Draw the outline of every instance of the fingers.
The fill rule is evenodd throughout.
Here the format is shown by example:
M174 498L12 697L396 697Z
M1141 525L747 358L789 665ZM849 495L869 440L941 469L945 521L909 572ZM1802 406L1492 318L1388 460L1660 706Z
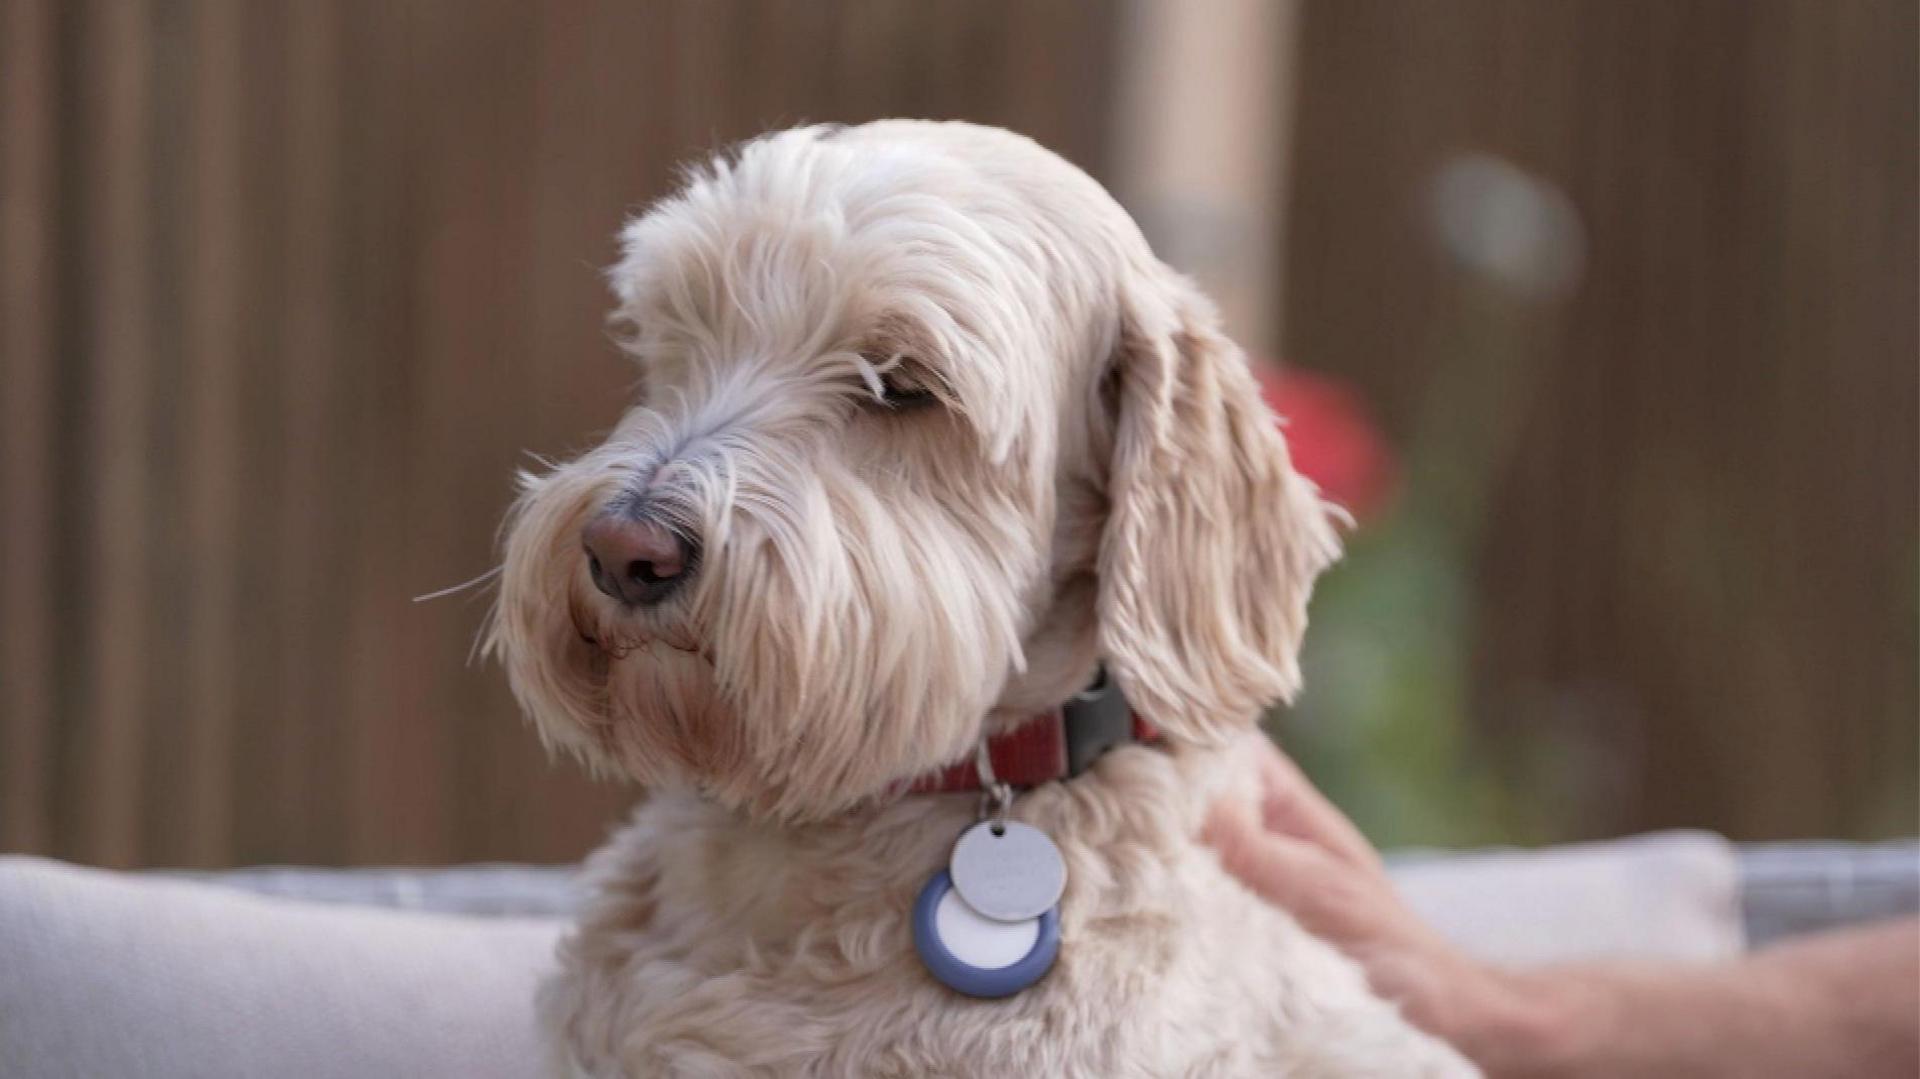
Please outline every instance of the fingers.
M1351 866L1378 875L1384 872L1378 853L1354 825L1315 788L1294 762L1268 741L1262 751L1259 772L1262 795L1262 817L1267 829L1313 844Z
M1376 853L1350 821L1315 790L1298 768L1269 745L1263 749L1260 764L1261 802L1258 807L1239 800L1215 803L1202 837L1219 851L1222 867L1260 897L1291 914L1307 932L1327 942L1359 964L1375 993L1398 1003L1411 1022L1450 1041L1470 1036L1512 994L1489 968L1480 967L1457 952L1401 902Z
M1209 818L1204 838L1219 851L1223 867L1264 899L1290 912L1308 931L1338 945L1359 946L1385 929L1397 902L1384 878L1315 843L1266 829L1243 803L1220 803Z

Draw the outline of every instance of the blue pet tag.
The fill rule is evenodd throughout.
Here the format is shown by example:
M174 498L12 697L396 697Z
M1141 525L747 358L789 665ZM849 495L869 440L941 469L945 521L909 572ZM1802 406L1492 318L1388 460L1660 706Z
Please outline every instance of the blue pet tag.
M915 947L924 965L936 980L960 993L977 998L1001 998L1020 992L1039 981L1053 965L1060 947L1058 906L1051 906L1037 916L1010 921L988 918L972 908L955 888L949 870L942 869L926 884L915 903L912 920Z

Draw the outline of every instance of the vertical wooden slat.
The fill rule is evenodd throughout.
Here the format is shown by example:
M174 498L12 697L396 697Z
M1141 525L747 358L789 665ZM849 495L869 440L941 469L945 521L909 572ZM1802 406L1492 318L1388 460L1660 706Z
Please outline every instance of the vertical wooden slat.
M277 522L288 495L281 486L286 418L281 408L288 335L283 276L288 255L287 164L280 137L286 126L287 46L283 32L291 7L243 3L238 10L240 108L235 120L243 149L237 182L245 239L240 249L236 332L239 362L234 371L235 426L243 452L226 464L241 513L228 572L236 592L234 647L229 674L237 714L232 736L234 849L238 859L279 861L296 848L305 813L302 790L288 782L299 739L282 680L290 593L286 561L278 547Z
M206 0L193 8L190 151L195 170L190 216L188 318L184 390L185 498L179 510L187 516L191 538L189 572L194 583L183 622L188 651L182 733L189 751L182 763L191 779L181 792L186 859L212 865L232 857L235 736L239 719L235 690L235 658L242 645L238 614L242 602L236 572L244 525L237 466L246 451L240 435L239 381L246 222L241 160L248 151L242 128L246 90L241 61L245 44L241 5L233 0Z
M1286 0L1220 0L1205 6L1170 0L1150 0L1134 5L1123 41L1129 54L1115 122L1120 141L1119 191L1161 256L1195 278L1217 304L1226 331L1256 357L1270 356L1278 340L1278 250L1285 231L1281 228L1293 43L1299 8Z
M275 408L284 421L275 484L283 494L273 532L285 588L283 641L276 655L279 691L290 737L276 766L278 781L296 793L299 808L285 846L319 860L340 861L346 852L336 823L341 813L336 728L343 720L338 673L343 606L336 583L349 551L337 522L339 507L352 504L356 492L338 467L342 454L339 372L342 366L338 280L342 229L339 162L342 110L340 21L351 10L332 4L290 5L282 31L286 59L285 125L276 150L285 156L287 240L283 257L284 374Z
M65 792L78 822L77 851L89 861L127 865L137 858L146 725L143 721L148 580L145 558L151 394L150 224L146 199L152 182L151 125L147 107L152 61L148 28L151 12L145 3L90 3L82 16L83 137L81 191L86 216L82 252L91 289L84 302L87 412L82 482L87 485L87 539L79 548L87 614L85 675L77 735L85 757Z
M430 126L417 119L415 95L433 76L416 69L425 17L399 5L371 4L359 7L345 43L352 61L344 83L344 114L356 117L342 155L347 219L340 272L342 295L352 314L342 322L338 363L349 426L346 451L336 465L350 481L357 512L338 520L347 533L349 553L337 570L349 602L341 676L347 692L340 727L345 784L338 810L345 850L355 860L393 861L431 846L438 830L433 803L444 795L443 778L418 749L434 722L409 695L410 669L420 658L400 629L411 583L405 573L408 485L421 480L410 457L414 407L410 365L417 358L412 267L418 241L417 139Z
M6 523L0 529L0 849L45 851L53 841L47 802L51 788L51 727L54 720L53 664L55 514L52 492L60 464L53 455L50 425L56 422L52 251L56 190L55 25L50 4L41 0L9 0L0 6L0 507Z
M192 518L180 511L186 500L188 419L179 396L189 358L188 286L183 271L191 246L191 200L197 176L191 152L193 46L191 9L188 5L155 4L143 31L152 58L143 109L148 127L149 176L142 207L148 225L146 377L153 391L145 408L143 499L146 513L140 555L147 588L142 600L143 634L142 685L137 712L143 735L136 843L141 861L200 862L186 818L200 764L183 735L187 713L189 643L183 629L194 595ZM225 762L216 756L209 764L222 769Z

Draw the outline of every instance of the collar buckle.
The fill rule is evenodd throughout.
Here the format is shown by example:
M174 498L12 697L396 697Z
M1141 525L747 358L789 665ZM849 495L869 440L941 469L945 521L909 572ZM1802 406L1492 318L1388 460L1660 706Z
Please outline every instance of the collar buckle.
M1067 760L1066 774L1069 778L1087 771L1099 757L1116 746L1136 740L1135 719L1131 708L1119 687L1102 666L1097 669L1094 683L1067 701L1061 709Z

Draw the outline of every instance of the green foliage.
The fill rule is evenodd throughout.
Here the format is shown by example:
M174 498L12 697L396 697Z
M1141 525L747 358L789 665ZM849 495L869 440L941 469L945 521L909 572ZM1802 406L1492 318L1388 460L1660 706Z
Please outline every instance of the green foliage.
M1311 628L1302 658L1306 689L1295 706L1270 715L1268 729L1324 790L1378 845L1458 846L1540 841L1556 830L1523 809L1477 747L1469 715L1468 665L1473 613L1463 560L1443 530L1427 527L1405 510L1354 536L1345 559L1320 582L1311 611Z

